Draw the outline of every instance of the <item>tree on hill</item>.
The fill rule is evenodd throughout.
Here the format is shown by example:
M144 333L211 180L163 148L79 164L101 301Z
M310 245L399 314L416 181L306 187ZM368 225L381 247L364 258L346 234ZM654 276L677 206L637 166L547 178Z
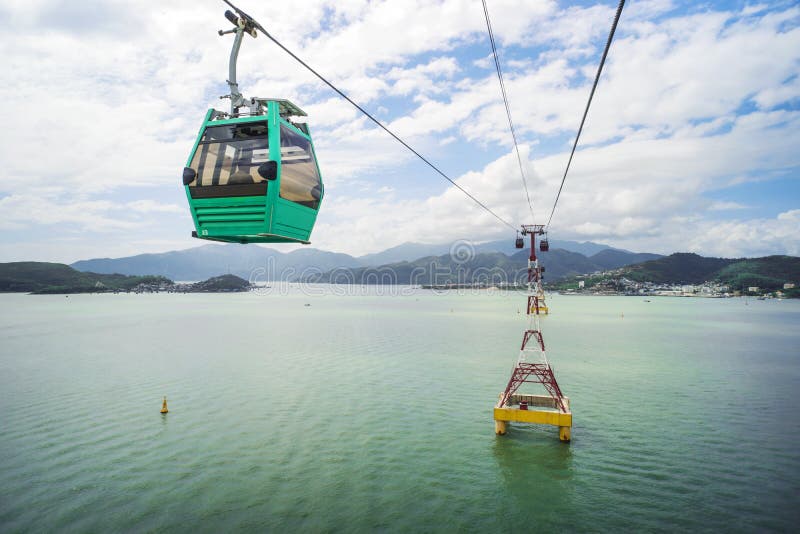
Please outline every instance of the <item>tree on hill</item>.
M250 289L251 285L249 282L235 275L228 274L214 277L204 281L192 284L191 291L196 292L231 292L246 291Z
M88 272L81 272L63 264L40 262L13 262L0 264L0 292L70 293L82 293L112 291L117 290L126 291L132 289L140 284L172 284L170 280L157 276L129 276L117 274L100 274Z
M799 282L798 278L800 271L800 258L789 256L783 256L779 255L753 259L745 259L724 267L717 276L717 280L728 285L732 288L736 289L754 286L772 290L781 289L786 282Z
M645 262L631 267L625 276L636 281L648 281L656 283L684 283L695 284L714 279L719 270L739 260L719 258L706 258L693 253L676 253L669 256L655 260Z

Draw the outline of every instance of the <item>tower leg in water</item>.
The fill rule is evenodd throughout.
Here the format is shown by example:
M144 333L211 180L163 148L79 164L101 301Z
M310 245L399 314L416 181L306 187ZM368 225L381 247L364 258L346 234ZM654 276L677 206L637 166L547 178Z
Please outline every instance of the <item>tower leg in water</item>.
M507 431L507 423L508 422L504 421L495 420L495 431L497 435L505 435Z

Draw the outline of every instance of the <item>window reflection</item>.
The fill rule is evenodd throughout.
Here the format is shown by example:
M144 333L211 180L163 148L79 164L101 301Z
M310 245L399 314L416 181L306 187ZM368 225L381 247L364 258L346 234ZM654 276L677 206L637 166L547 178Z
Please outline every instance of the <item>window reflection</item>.
M267 123L248 123L236 125L210 127L206 129L190 166L197 171L197 178L189 186L217 186L255 184L265 181L257 172L258 166L269 160L267 129Z
M314 209L318 209L322 191L320 178L310 141L286 126L281 124L281 162L280 197Z

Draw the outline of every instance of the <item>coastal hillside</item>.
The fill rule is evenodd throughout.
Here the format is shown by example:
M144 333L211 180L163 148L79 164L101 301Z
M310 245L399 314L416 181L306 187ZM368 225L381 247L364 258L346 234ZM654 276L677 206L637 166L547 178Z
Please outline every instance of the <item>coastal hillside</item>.
M714 258L704 257L691 253L676 253L666 257L641 263L625 270L626 277L639 282L668 283L701 283L705 281L714 280L722 269L738 261L734 259Z
M99 274L79 271L63 264L40 262L14 262L12 263L0 263L0 292L66 293L74 293L107 291L111 290L128 291L133 289L142 284L151 285L159 285L172 282L164 277L156 276L129 276L118 274Z
M607 249L588 258L581 254L559 249L552 249L540 255L545 271L543 276L547 284L556 289L576 288L581 279L587 288L625 279L636 283L659 284L697 284L712 282L738 289L755 286L767 290L782 289L786 283L800 284L800 258L791 256L774 256L746 259L707 258L695 254L681 253L637 263L638 258L654 256ZM337 267L332 269L310 268L304 271L288 270L287 279L296 282L383 285L487 284L492 285L522 283L526 279L528 250L521 250L511 256L498 252L477 254L463 261L450 255L430 256L411 261L396 262L374 267ZM140 286L168 288L175 284L165 276L144 276L83 272L63 264L34 262L0 263L0 292L71 293L75 292L128 291ZM238 291L250 286L246 278L231 274L219 276L219 270L212 280L190 286L183 283L176 291Z
M778 255L760 258L740 260L721 269L717 276L717 280L735 288L754 286L769 289L781 289L785 283L794 283L800 287L800 258L782 255Z
M167 278L160 276L131 276L119 274L102 274L78 271L64 264L39 262L16 262L12 263L0 263L0 292L16 292L40 294L63 294L141 291L152 292L158 291L197 292L232 292L247 291L252 287L248 281L233 275L223 275L193 284L176 284Z
M766 289L781 289L785 283L800 283L800 258L791 256L780 255L749 259L706 258L695 254L677 253L666 257L646 262L623 269L620 274L632 280L643 282L664 283L682 283L695 284L707 281L714 281L735 288L754 286Z
M800 298L800 257L780 255L748 259L707 258L695 254L677 253L667 257L588 275L579 275L557 280L551 287L558 290L634 294L659 292L682 293L687 292L681 286L696 286L695 290L718 294L748 294L761 295L780 291L783 296Z
M207 280L190 285L192 292L238 292L247 291L251 288L251 284L246 280L234 275L227 274L222 276L213 277Z

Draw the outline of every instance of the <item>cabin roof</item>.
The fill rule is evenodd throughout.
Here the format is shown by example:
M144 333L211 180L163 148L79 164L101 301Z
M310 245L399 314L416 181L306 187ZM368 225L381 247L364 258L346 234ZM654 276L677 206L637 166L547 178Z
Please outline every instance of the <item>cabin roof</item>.
M277 103L279 107L279 113L282 117L287 116L307 116L306 112L290 101L286 99L262 98L256 98L265 105L269 100Z

